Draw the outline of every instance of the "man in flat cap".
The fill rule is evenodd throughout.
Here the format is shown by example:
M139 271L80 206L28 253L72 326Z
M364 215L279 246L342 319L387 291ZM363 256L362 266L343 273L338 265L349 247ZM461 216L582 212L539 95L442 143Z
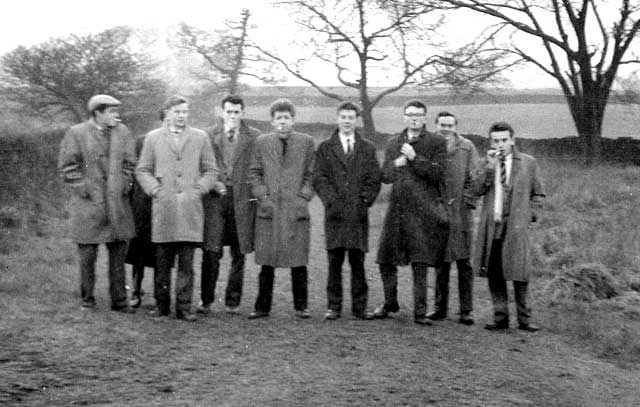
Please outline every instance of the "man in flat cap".
M165 120L162 127L148 133L145 139L136 169L136 178L145 192L152 197L152 241L157 244L156 253L157 260L154 278L154 293L158 316L168 316L170 311L171 283L171 269L177 255L178 259L178 269L176 283L176 318L192 322L197 318L191 311L191 306L193 287L193 260L195 249L203 242L204 216L202 197L212 189L217 181L218 170L209 137L204 131L190 127L187 123L189 108L187 100L181 96L171 96L163 107Z
M127 247L127 241L135 235L133 216L128 197L132 182L135 163L134 140L126 126L120 123L118 107L122 104L116 99L107 95L95 95L88 101L88 109L91 116L87 121L73 126L67 131L60 146L58 166L64 181L74 191L70 209L72 236L78 246L80 268L82 308L93 308L96 303L94 295L95 277L95 265L99 244L104 243L108 250L108 270L112 310L127 313L135 312L128 306L125 284L125 268L124 263Z

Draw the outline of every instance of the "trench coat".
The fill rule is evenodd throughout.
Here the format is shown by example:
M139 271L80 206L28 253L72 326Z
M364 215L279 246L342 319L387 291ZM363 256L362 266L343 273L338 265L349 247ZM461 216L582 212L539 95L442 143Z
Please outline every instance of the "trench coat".
M376 150L373 144L356 133L353 152L349 157L345 154L337 129L330 138L319 145L316 157L313 180L313 186L325 207L325 237L327 251L336 248L358 249L364 251L368 251L369 224L368 209L374 202L380 190L380 180L381 176L379 164L376 157Z
M167 126L149 132L146 136L136 169L136 178L145 192L152 197L152 241L156 243L181 242L202 242L204 219L202 200L202 195L210 190L217 180L218 169L209 138L204 131L189 127L184 129L177 146Z
M528 227L529 223L537 218L535 209L539 207L541 198L545 195L538 165L534 157L514 150L509 188L505 193L505 207L509 207L502 249L502 264L504 279L508 281L528 281L530 275L529 264L529 250ZM486 160L483 171L476 184L476 193L480 196L484 196L474 248L473 265L479 276L486 277L493 239L495 235L494 206L494 178L495 168L486 166Z
M263 134L256 139L253 158L250 168L250 178L253 196L259 200L255 225L255 264L277 267L294 267L303 266L308 263L310 236L310 218L308 203L315 194L311 186L314 161L314 144L311 136L293 131L288 138L286 154L283 154L283 145L277 133Z
M251 186L248 181L249 171L255 140L260 133L257 129L248 126L245 122L241 121L238 134L237 144L232 157L232 172L224 161L224 126L221 122L207 130L222 179L229 177L232 181L233 192L235 223L240 252L246 254L254 251L255 203L252 199ZM205 249L217 252L222 252L223 246L231 243L224 241L224 234L221 209L221 197L214 189L203 197L204 213L204 240L203 245Z
M131 206L133 211L136 234L136 236L130 241L125 261L127 264L136 265L141 258L145 267L155 267L156 255L155 246L151 240L151 222L152 200L144 191L134 176L134 181L130 197ZM139 157L144 143L145 135L137 136L135 147L136 157Z
M74 193L70 202L71 226L70 235L77 244L97 244L131 239L135 234L134 221L128 195L131 188L135 163L135 141L126 126L119 124L110 131L110 136L106 136L92 119L73 126L66 133L61 143L58 160L58 167L64 182L72 187Z
M446 263L462 259L470 259L470 251L473 218L472 211L475 207L476 198L473 191L474 182L479 172L479 157L476 149L472 142L462 136L458 135L452 149L447 152L445 171L445 199L450 210L449 231L445 259Z
M433 267L443 262L448 230L448 222L444 200L444 176L446 153L446 141L441 137L429 132L424 129L419 137L412 142L416 155L415 159L403 167L395 167L393 161L401 155L400 148L408 140L406 128L402 133L392 138L388 144L382 169L382 183L393 183L382 231L376 262L380 264L389 263L396 265L405 265L416 262L424 262Z

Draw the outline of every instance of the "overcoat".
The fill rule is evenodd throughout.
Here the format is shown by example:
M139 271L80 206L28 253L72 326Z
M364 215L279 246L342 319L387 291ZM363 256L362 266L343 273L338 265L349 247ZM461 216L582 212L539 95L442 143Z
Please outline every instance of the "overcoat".
M505 192L505 207L509 207L502 249L502 267L505 280L522 281L528 281L530 275L528 254L528 224L536 219L534 208L539 205L539 199L545 195L537 161L531 156L514 150L509 188ZM473 266L480 276L486 276L493 239L495 235L494 206L495 193L494 184L494 176L495 168L486 165L486 160L483 172L478 179L476 193L484 196L481 214L479 221L473 257Z
M151 239L151 220L152 202L151 197L148 196L134 177L134 181L130 197L131 206L133 211L136 234L136 236L130 241L125 263L135 265L142 259L145 267L155 267L156 256L155 255L155 246ZM137 136L135 147L136 157L139 157L144 143L145 135Z
M313 187L325 206L325 235L327 251L336 248L357 249L368 252L369 219L367 210L374 202L379 192L381 174L379 164L376 157L376 150L373 144L356 133L353 151L349 156L345 155L337 129L330 138L319 145L316 155L313 180Z
M204 221L203 217L202 193L210 190L216 182L218 170L209 138L204 131L186 126L177 146L166 125L147 134L136 169L136 177L145 192L152 197L152 241L156 243L179 242L202 242Z
M382 183L393 183L389 199L389 205L385 217L376 263L388 263L399 265L405 265L415 262L424 262L434 267L443 261L448 229L444 205L444 168L446 156L446 141L441 137L427 131L423 128L422 132L418 138L412 142L416 155L415 159L403 167L395 167L393 161L401 155L400 150L401 146L408 141L406 129L389 141L382 169Z
M235 222L240 251L245 254L254 251L255 203L252 199L251 186L249 182L249 168L253 154L254 141L260 133L257 129L248 126L245 122L241 121L238 134L237 144L232 157L232 170L225 165L224 158L224 125L220 122L213 127L207 130L220 172L226 178L227 174L232 180ZM203 197L203 201L205 217L204 232L204 249L221 252L224 245L230 244L224 241L224 231L222 225L221 198L217 191L213 190Z
M69 184L74 192L70 205L71 223L71 236L75 242L82 244L95 244L131 239L135 234L134 221L128 195L130 191L135 163L135 142L126 126L119 124L110 130L109 135L105 135L92 119L69 128L61 143L58 160L58 167L65 183Z
M259 199L255 227L255 264L277 267L295 267L307 265L308 261L310 238L310 217L307 203L315 195L311 186L314 161L314 144L311 136L296 132L291 132L288 137L286 154L283 154L283 145L277 133L263 134L256 139L253 159L250 168L250 178L253 196Z
M446 201L450 209L449 230L445 261L450 262L462 259L470 259L470 251L472 228L472 211L475 207L476 198L473 191L474 182L479 172L479 157L476 149L472 142L458 134L451 149L447 152L445 178Z

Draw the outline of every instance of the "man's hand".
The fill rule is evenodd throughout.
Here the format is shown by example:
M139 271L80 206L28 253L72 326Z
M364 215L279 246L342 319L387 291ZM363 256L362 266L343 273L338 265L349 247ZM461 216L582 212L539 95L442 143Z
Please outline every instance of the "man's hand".
M408 143L404 143L401 147L400 151L409 161L413 161L415 159L416 155L414 148L409 144Z
M396 168L397 167L401 167L407 165L407 158L405 155L401 155L393 161Z

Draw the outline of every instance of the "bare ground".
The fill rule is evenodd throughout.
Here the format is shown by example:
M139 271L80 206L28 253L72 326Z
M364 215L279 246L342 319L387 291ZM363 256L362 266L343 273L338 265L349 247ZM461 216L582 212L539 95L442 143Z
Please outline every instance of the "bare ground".
M544 331L532 335L513 329L506 333L491 333L481 328L491 317L491 307L484 279L475 279L475 326L467 327L456 323L455 275L451 282L452 299L450 319L425 328L412 324L410 272L401 270L399 285L402 310L393 319L382 321L356 321L346 316L335 322L324 322L326 267L319 201L314 200L312 259L310 266L309 301L313 318L302 321L293 317L288 270L278 270L271 318L253 321L246 319L256 295L257 268L249 258L241 315L228 315L218 303L215 313L191 324L171 319L156 320L148 316L145 308L153 302L150 294L145 297L145 305L134 316L110 312L103 252L100 258L97 293L99 305L93 312L79 309L78 284L74 245L60 238L60 222L53 221L42 237L25 237L19 233L4 233L0 258L0 406L63 406L86 405L127 406L497 406L640 406L640 370L630 367L624 368L599 358L567 338L543 329L553 321L538 320ZM381 285L372 252L367 258L371 308L382 300ZM383 204L374 209L371 247L376 248ZM348 280L345 272L345 310L350 310ZM145 279L145 290L151 294L151 275ZM225 272L216 293L223 294ZM196 283L195 305L200 290Z

